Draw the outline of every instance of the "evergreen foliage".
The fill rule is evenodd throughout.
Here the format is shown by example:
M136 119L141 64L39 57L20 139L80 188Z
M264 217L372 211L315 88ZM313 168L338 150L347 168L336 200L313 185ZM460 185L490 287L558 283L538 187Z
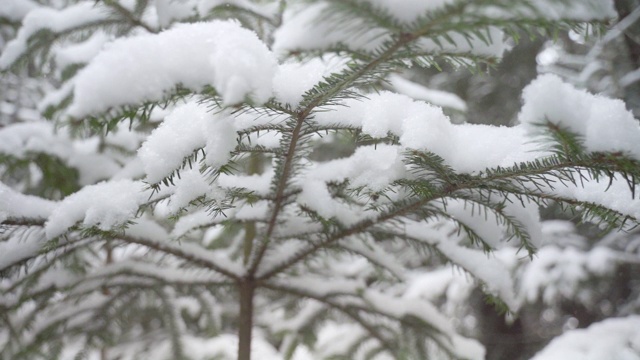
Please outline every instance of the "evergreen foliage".
M557 205L608 232L633 229L639 222L637 214L615 203L638 200L640 157L631 149L593 151L585 136L559 119L541 117L525 138L537 152L509 163L469 170L456 165L447 153L409 144L410 134L420 129L388 125L381 135L348 112L356 102L375 107L378 101L396 111L403 100L388 97L388 77L411 67L462 67L481 72L498 63L509 42L524 36L553 36L565 30L602 32L610 19L601 15L607 1L533 0L455 0L421 8L425 12L406 19L383 6L394 1L342 0L304 1L147 1L92 0L36 5L20 21L0 13L0 24L16 37L2 48L2 79L25 74L47 91L39 106L48 120L16 118L0 130L0 140L13 139L14 148L0 144L0 358L7 359L251 359L483 359L483 346L457 330L433 298L410 293L420 275L449 263L476 278L499 309L516 314L525 299L517 295L517 265L510 269L492 257L495 250L507 248L518 262L534 260L539 245L537 209ZM89 77L98 56L114 49L112 38L154 38L203 23L228 25L231 37L250 29L279 56L280 67L322 63L328 71L300 92L298 103L279 92L262 102L256 84L238 74L222 88L180 80L162 92L137 93L115 105L106 100L83 113L77 108L81 81ZM230 60L269 70L260 51L234 44L248 57ZM311 14L301 44L291 41L293 18ZM608 199L580 196L579 189L596 184ZM250 86L239 103L229 103L233 86ZM445 116L421 102L409 102L430 113L413 113L415 117ZM292 76L284 85L305 81Z

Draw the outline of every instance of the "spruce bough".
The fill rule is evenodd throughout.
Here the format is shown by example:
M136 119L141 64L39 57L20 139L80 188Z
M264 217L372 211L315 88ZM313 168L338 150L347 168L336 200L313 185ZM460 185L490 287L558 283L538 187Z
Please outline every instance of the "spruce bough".
M59 10L38 5L5 26L15 29L15 38L4 46L0 62L5 77L31 67L39 71L29 79L48 91L39 106L47 117L28 122L17 118L0 131L0 139L14 139L15 147L0 146L2 243L0 355L4 358L154 358L191 359L228 358L343 359L418 359L441 355L459 359L484 359L484 349L477 341L462 335L437 305L417 289L419 277L451 262L476 278L500 308L515 313L525 300L507 266L486 254L507 247L516 261L531 261L541 243L539 208L555 205L608 229L628 230L638 224L637 210L619 205L621 199L637 200L637 180L640 175L640 128L621 102L591 95L546 74L525 89L519 125L509 128L452 124L440 107L404 95L387 80L412 68L462 66L478 72L495 65L518 36L552 36L560 31L600 31L615 13L608 1L500 0L430 2L357 0L151 3L110 1L73 3ZM593 133L604 125L620 129ZM604 112L614 119L603 125Z

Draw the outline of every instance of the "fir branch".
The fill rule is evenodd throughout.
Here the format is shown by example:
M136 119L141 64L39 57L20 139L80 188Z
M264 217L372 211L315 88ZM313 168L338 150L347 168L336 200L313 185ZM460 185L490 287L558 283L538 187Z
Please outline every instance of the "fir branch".
M212 18L222 18L226 17L234 19L242 17L242 15L248 15L257 20L265 22L273 27L277 27L281 21L281 17L279 18L271 18L245 7L239 5L233 2L224 2L218 5L217 5L209 10L207 17ZM229 16L225 16L226 13Z
M189 249L193 251L186 251L187 243L178 246L172 245L168 241L162 242L152 240L139 237L133 237L124 235L117 238L127 243L138 244L160 252L172 255L178 258L186 260L188 263L201 266L207 268L236 281L240 280L240 276L229 269L223 267L217 262L202 255L202 251L198 251L195 246L190 246Z
M358 313L359 312L380 315L386 315L376 313L370 308L362 306L355 306L354 304L344 305L339 300L334 300L330 297L326 297L318 296L312 293L303 291L300 289L270 282L260 282L258 286L281 293L287 293L298 297L312 299L321 303L334 310L336 310L350 318L360 325L388 351L392 354L399 354L399 350L394 343L384 338L374 325L366 323ZM396 318L391 317L394 321Z
M131 12L115 0L102 0L103 3L114 10L118 14L122 16L125 20L133 26L141 27L150 33L156 33L159 31L153 28L147 24L137 17Z
M366 74L382 64L398 50L417 38L412 34L405 34L397 39L396 42L387 49L376 59L362 67L356 69L343 79L335 83L326 91L319 94L307 105L302 109L298 111L295 120L295 125L292 131L290 140L276 189L275 201L273 206L272 213L266 233L256 252L256 256L252 260L248 272L252 276L255 274L269 245L280 212L283 206L283 195L289 179L298 141L301 135L302 125L316 107L319 106L348 87L354 82L359 80Z
M523 180L533 176L549 174L554 174L555 171L578 168L598 168L604 166L608 167L612 171L617 171L618 163L605 159L597 155L579 162L563 161L553 157L536 163L492 170L488 170L481 175L461 177L459 182L446 183L437 191L421 198L411 200L397 206L376 218L362 221L351 227L327 236L280 264L259 274L257 278L261 280L269 279L314 254L318 251L344 238L367 231L378 224L388 221L395 220L414 212L424 210L424 206L434 200L449 197L454 197L458 191L488 187L492 184L498 184L502 181L511 180ZM543 195L551 199L558 198L551 194ZM630 220L639 221L636 219L624 218ZM576 200L566 199L575 203ZM507 189L506 193L512 192Z

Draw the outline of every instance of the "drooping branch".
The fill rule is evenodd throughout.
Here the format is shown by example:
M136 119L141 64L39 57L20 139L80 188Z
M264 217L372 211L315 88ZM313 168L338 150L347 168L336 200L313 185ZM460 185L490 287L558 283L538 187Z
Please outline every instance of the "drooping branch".
M550 161L534 168L525 169L520 166L516 166L485 174L474 176L467 176L457 179L455 183L446 183L435 192L422 198L413 199L394 208L374 219L368 219L314 242L308 247L287 260L257 275L257 280L264 280L269 279L304 260L318 251L342 239L365 232L377 225L388 221L395 220L424 208L428 204L433 201L450 197L455 197L455 193L464 190L497 188L508 194L513 193L528 197L549 200L557 200L574 206L583 205L598 206L591 203L554 195L510 187L496 186L502 182L510 183L510 181L543 175L557 176L556 171L581 171L580 169L599 171L607 170L614 172L618 170L624 170L608 159L601 158L598 154L589 159L578 161ZM640 220L625 214L625 221L631 221L640 222Z

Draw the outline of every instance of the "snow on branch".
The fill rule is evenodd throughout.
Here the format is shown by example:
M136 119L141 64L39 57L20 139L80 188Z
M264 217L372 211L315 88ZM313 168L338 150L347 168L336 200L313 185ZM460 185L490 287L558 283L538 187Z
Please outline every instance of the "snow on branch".
M616 14L611 1L603 0L586 0L573 2L550 0L530 0L528 1L509 2L501 1L485 1L477 5L472 2L469 11L482 10L483 6L487 8L486 13L495 17L506 16L514 14L543 17L549 19L559 19L568 18L576 20L588 21L596 19L605 19L614 18ZM416 22L421 16L443 10L448 6L452 7L462 2L457 0L433 0L429 1L415 0L408 0L400 2L393 0L357 0L368 3L387 12L398 21L409 24ZM504 10L500 11L501 6Z
M579 136L582 144L588 152L614 152L621 151L640 161L640 124L626 107L623 101L590 94L583 90L579 90L554 75L544 75L539 77L524 89L523 94L524 105L519 116L520 123L528 124L527 128L534 136L539 130L539 125L543 125L547 122L563 127Z
M29 47L33 37L40 32L45 32L62 33L76 29L86 27L107 20L110 14L103 6L97 6L90 2L83 2L68 7L62 10L58 10L44 7L36 7L27 14L22 21L22 26L19 31L17 37L8 44L0 56L0 69L6 69L11 66L22 57L24 57ZM16 17L21 9L15 5L16 1L10 1L8 5L9 9L14 9ZM4 9L7 4L2 4Z
M52 212L56 205L54 201L47 200L36 196L25 195L13 190L4 184L0 182L0 223L9 218L46 219Z
M252 31L242 28L239 23L232 21L213 21L208 23L179 24L159 34L146 34L114 41L93 59L74 79L74 97L67 114L77 118L106 111L111 108L127 105L139 105L145 101L160 101L179 85L197 91L207 86L213 86L225 105L237 104L249 98L258 103L265 103L272 96L272 80L277 64L274 56Z
M182 166L184 159L200 149L205 148L207 164L216 167L224 165L230 157L230 152L234 150L236 145L236 133L232 123L232 118L225 113L211 114L205 106L191 101L183 105L177 107L147 139L138 151L139 156L143 163L148 182L154 185Z
M324 0L305 7L290 6L285 13L283 24L275 33L274 49L278 52L344 48L357 52L369 52L374 53L382 48L392 39L392 35L411 32L421 36L414 46L416 53L433 54L444 52L480 55L499 60L510 47L506 34L512 34L515 27L528 31L527 25L540 27L554 19L559 26L581 22L600 22L617 17L611 1L601 0L573 1L539 0L509 1L493 0L479 2L475 1L441 0L432 1L410 0L400 2L392 0Z
M466 338L456 333L449 319L445 316L430 302L417 298L400 298L394 297L379 291L368 289L363 292L363 298L365 302L371 306L373 310L392 317L402 319L409 317L414 317L433 327L437 331L433 336L446 350L450 352L457 358L463 359L478 360L484 359L485 350L481 344L475 340Z
M107 231L117 226L122 226L134 218L139 208L149 197L149 193L145 191L145 184L141 182L128 180L120 180L109 182L104 182L86 187L66 198L55 207L45 226L47 238L52 239L63 234L81 220L85 227L97 226L101 230Z
M347 99L338 105L326 107L315 115L315 120L322 126L341 125L361 128L363 133L374 138L386 138L390 133L399 137L399 143L404 149L428 150L442 157L448 165L461 172L474 172L497 166L509 166L522 161L532 160L545 154L536 151L536 144L527 141L524 129L518 126L512 128L470 124L453 125L444 114L441 108L412 99L406 96L387 92L381 92L377 94L369 94L366 99Z
M301 192L297 199L298 203L311 209L326 219L335 218L342 223L350 225L375 216L375 212L354 204L343 203L332 197L327 186L327 182L342 182L348 179L353 187L365 186L376 191L381 190L392 182L404 176L406 171L398 147L389 145L380 145L376 146L364 146L357 149L353 155L347 158L334 160L317 165L305 175Z
M428 103L445 108L448 108L462 112L467 112L467 103L455 94L439 90L430 89L422 85L413 82L394 74L389 77L390 83L394 90L401 94L406 95L414 99L426 101Z
M66 129L56 129L53 123L42 121L16 123L0 128L0 156L7 156L13 159L23 160L45 155L53 161L58 160L68 167L77 170L79 175L78 182L82 185L88 185L107 178L121 170L121 165L107 154L94 152L92 147L98 147L98 143L90 141L84 142L75 140ZM135 135L121 131L118 136L109 136L105 139L106 143L121 141L130 141ZM54 169L61 169L60 164ZM80 147L85 151L79 151Z
M433 246L454 264L461 267L488 286L488 291L495 293L511 310L516 311L521 307L514 294L515 286L512 277L507 267L499 261L489 258L486 254L479 250L466 247L457 243L459 241L449 235L457 231L454 224L439 224L429 226L422 223L415 222L405 223L405 229L408 235L420 239ZM487 224L490 227L494 224Z
M553 340L549 345L535 356L532 360L579 359L607 360L612 359L636 359L640 357L640 316L631 316L623 318L612 318L593 324L585 329L577 329L569 331Z

